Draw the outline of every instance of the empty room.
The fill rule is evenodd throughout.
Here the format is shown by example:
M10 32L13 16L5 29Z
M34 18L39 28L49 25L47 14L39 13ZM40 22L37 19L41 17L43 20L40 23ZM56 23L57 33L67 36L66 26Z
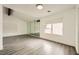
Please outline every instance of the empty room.
M0 5L0 55L78 55L79 53L79 5L75 4L2 4L4 5Z

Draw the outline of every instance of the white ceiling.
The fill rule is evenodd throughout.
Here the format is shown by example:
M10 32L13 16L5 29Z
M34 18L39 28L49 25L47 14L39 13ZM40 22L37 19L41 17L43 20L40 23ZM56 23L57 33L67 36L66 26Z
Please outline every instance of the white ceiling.
M23 13L27 15L29 15L33 17L37 17L38 18L50 15L56 12L62 11L70 8L72 8L76 5L70 4L63 4L65 5L61 4L46 4L42 5L44 6L44 9L40 10L37 9L35 4L6 4L8 5L3 5L10 8L16 11ZM47 11L49 10L52 11L48 13Z

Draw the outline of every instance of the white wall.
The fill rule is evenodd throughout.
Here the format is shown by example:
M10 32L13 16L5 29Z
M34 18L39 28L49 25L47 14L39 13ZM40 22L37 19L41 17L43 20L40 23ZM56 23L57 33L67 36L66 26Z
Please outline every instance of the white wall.
M3 43L2 38L2 19L3 15L2 17L3 13L3 8L1 4L0 6L0 50L4 49L3 48L3 44L1 43Z
M76 18L77 22L77 34L76 45L76 49L79 55L79 7L78 5L77 12L77 20Z
M79 53L79 8L78 10L78 55Z
M77 53L79 54L79 5L76 5L76 9L75 7L76 13L76 20L75 18L76 22L76 40L75 41L76 45L75 45Z
M42 18L41 17L40 28L40 37L42 38L46 38L46 39L58 42L63 43L68 45L75 46L75 9L74 8L72 9L67 10L57 13L56 13L52 15ZM52 34L48 34L44 33L45 27L46 24L49 23L47 24L51 23L55 22L53 21L59 22L59 20L63 23L63 28L64 26L63 30L63 34L64 32L63 36L60 36ZM58 20L58 21L57 21L57 20Z
M24 20L14 16L16 15L14 14L13 14L10 16L9 16L4 13L3 24L3 35L4 37L9 36L13 36L18 35L27 34L27 22Z

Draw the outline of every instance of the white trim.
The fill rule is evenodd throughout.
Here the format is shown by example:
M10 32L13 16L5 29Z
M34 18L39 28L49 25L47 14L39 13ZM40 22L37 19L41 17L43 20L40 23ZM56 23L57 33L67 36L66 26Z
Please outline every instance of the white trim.
M79 49L78 44L79 46L78 39L78 10L79 6L77 4L75 8L75 11L76 15L75 13L76 20L76 24L75 22L76 26L76 29L75 36L76 36L75 38L76 42L75 40L75 45L77 53L79 53Z
M0 5L0 50L4 49L3 48L3 43L2 34L3 36L2 32L3 28L2 30L3 22L3 7L4 6Z

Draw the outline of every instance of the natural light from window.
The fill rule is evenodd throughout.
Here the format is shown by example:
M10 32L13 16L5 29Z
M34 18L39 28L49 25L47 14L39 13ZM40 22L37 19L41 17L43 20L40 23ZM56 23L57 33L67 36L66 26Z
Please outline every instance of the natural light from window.
M45 33L51 34L51 26L52 28L51 24L47 24L45 29Z
M63 23L61 22L59 23L47 24L45 29L45 33L50 34L59 35L63 35Z
M53 34L59 35L63 35L63 23L54 23L52 27L53 29L52 28Z

